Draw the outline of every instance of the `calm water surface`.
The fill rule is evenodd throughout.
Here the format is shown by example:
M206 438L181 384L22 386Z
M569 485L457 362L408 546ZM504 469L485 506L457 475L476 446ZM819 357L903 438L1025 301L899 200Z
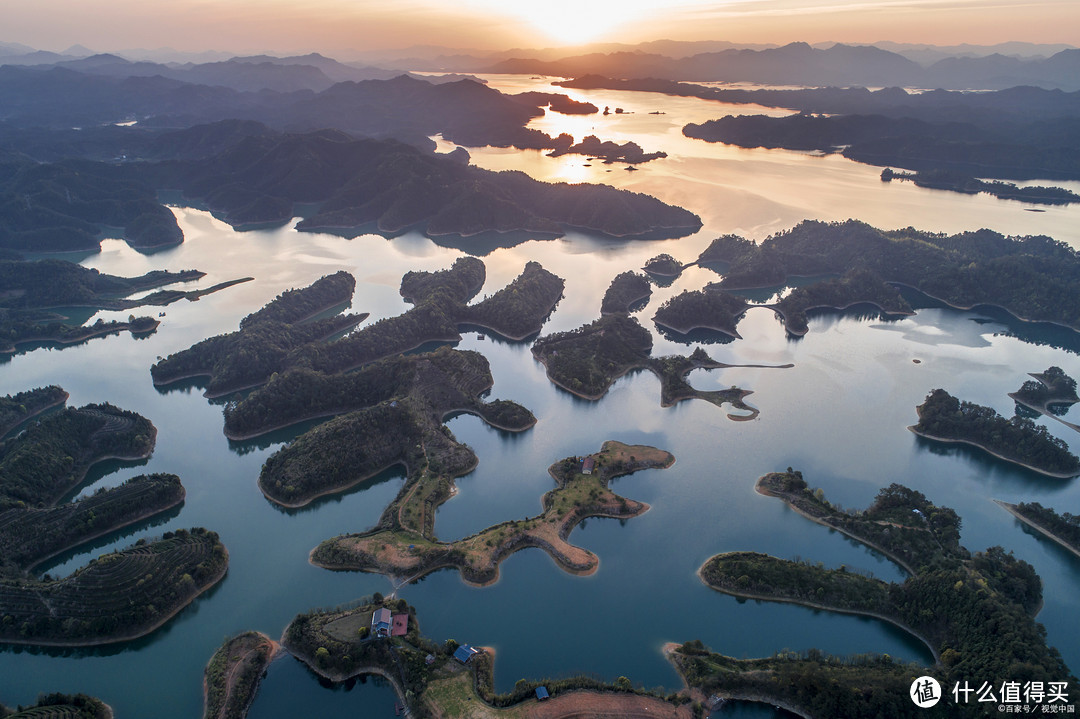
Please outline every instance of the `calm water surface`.
M925 647L884 622L782 605L740 601L707 589L694 572L717 551L750 550L850 567L892 581L904 576L890 561L754 492L752 483L765 472L796 466L835 503L865 507L881 486L900 481L961 513L963 543L974 551L999 543L1037 567L1047 601L1039 617L1074 672L1080 665L1080 641L1075 632L1080 560L1028 531L989 500L1036 500L1064 511L1080 512L1076 481L1049 480L960 449L940 449L906 432L924 395L935 386L1011 415L1007 393L1052 363L1080 377L1080 343L1070 331L1012 322L1000 314L953 311L925 302L915 317L893 322L855 312L817 315L802 340L789 340L770 310L751 309L738 327L744 339L732 342L705 335L690 343L656 333L649 317L664 299L718 278L712 271L693 267L637 314L654 335L654 354L685 353L699 346L730 364L795 364L791 369L734 368L691 373L690 381L702 390L738 385L754 391L748 401L762 411L754 422L734 422L713 405L693 401L661 409L657 378L642 372L623 377L599 403L580 400L550 384L525 344L480 339L470 332L458 346L486 354L496 379L490 396L515 400L534 410L539 423L520 436L499 432L466 415L449 421L454 434L475 449L481 463L437 514L436 533L449 541L498 522L537 514L541 495L553 486L545 468L564 456L595 451L605 439L652 444L675 453L676 465L616 480L614 490L652 505L648 514L626 521L589 519L570 539L600 556L599 572L589 577L570 577L540 551L519 552L503 563L499 583L478 590L449 571L436 573L400 593L418 609L424 633L497 648L496 685L505 691L519 678L588 673L609 679L623 674L646 686L678 687L678 677L659 653L664 642L700 638L716 650L743 658L815 646L833 653L884 652L910 661L930 661ZM383 576L322 571L307 564L307 554L322 538L371 526L404 480L393 470L344 494L289 512L266 502L255 485L263 461L300 431L296 429L244 444L223 437L221 406L204 398L198 386L155 390L148 369L155 359L237 326L239 319L283 291L343 268L359 280L353 310L372 313L371 321L407 310L396 288L404 271L442 269L463 253L412 233L389 240L368 234L351 240L285 228L238 233L203 211L175 208L186 237L184 245L147 256L108 240L101 252L75 259L106 272L133 276L152 269L198 268L209 274L190 288L250 275L256 280L201 299L169 306L158 333L139 341L123 334L64 349L41 349L0 362L2 393L57 382L71 393L70 406L106 400L148 416L159 429L157 449L147 462L100 465L79 494L147 472L176 472L188 490L185 505L153 526L140 526L42 568L66 575L99 554L178 527L206 526L220 533L232 556L228 577L157 633L136 642L101 650L0 650L0 701L29 704L40 691L81 691L100 696L123 717L199 717L203 666L225 637L252 628L277 637L297 612L338 605L391 586ZM682 138L681 125L734 111L692 98L574 91L574 97L632 110L635 115L537 120L539 129L599 135L670 153L635 174L576 158L494 150L472 151L477 165L520 168L542 179L603 181L656 195L702 214L706 227L693 237L665 242L618 242L582 233L486 252L487 294L507 284L531 258L567 279L566 294L543 332L571 329L595 318L609 279L663 251L689 262L716 235L734 231L758 238L808 217L865 220L879 226L956 231L987 227L1012 234L1042 233L1079 244L1077 209L1030 213L1015 203L879 183L876 170L835 157L728 148ZM292 658L274 662L250 715L257 719L303 714L390 716L394 692L376 680L328 689ZM1052 420L1039 420L1077 452L1080 435ZM540 82L502 77L495 84L504 89L534 89ZM772 710L745 705L738 716L769 716Z

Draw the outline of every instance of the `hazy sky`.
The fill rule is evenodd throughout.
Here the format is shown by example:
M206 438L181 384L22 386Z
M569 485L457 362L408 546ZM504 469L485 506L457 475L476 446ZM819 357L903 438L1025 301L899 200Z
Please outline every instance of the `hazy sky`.
M284 52L318 50L332 54L429 44L488 49L553 46L592 41L636 42L655 39L724 40L747 43L805 41L873 42L881 40L943 44L969 43L988 44L1012 40L1080 45L1080 0L1059 0L619 0L388 0L0 0L0 41L19 42L43 49L62 50L77 42L96 50L171 47L181 50L274 51Z

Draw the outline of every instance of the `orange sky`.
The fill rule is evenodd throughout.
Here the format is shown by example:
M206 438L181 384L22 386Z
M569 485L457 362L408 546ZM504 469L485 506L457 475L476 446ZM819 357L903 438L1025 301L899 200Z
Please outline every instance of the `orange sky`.
M4 0L0 39L58 51L78 42L96 50L167 46L182 50L305 52L315 50L335 54L426 44L489 49L516 47L546 47L590 41L633 43L652 39L725 40L750 43L804 41L872 42L882 40L939 44L990 44L1012 40L1080 45L1080 0L729 0L723 3L712 0L542 0L528 3L517 0L397 0L103 0Z

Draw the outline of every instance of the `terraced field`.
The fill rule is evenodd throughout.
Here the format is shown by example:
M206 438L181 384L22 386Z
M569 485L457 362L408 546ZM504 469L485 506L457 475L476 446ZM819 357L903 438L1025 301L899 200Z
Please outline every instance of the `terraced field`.
M185 493L178 477L169 473L135 477L116 488L105 489L78 501L49 508L27 509L11 509L0 512L0 570L26 571L46 560L87 541L168 509L183 501Z
M83 646L118 642L146 634L161 625L201 593L223 577L227 567L228 554L215 532L197 528L165 534L162 539L148 543L142 540L129 549L102 556L68 577L53 581L18 579L0 579L0 641L21 644Z

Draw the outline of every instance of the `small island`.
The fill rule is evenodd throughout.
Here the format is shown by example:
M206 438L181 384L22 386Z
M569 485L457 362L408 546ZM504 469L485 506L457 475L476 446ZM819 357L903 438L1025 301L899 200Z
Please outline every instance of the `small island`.
M1021 665L1037 681L1062 682L1070 703L1080 697L1059 654L1045 644L1045 632L1033 619L1042 602L1042 585L1032 566L997 547L973 554L958 543L960 518L950 509L933 505L920 493L897 484L883 490L866 512L845 512L826 502L820 490L811 491L798 471L766 474L758 483L759 491L778 496L799 513L825 525L840 528L851 537L904 563L912 574L902 582L888 583L841 568L785 560L753 552L731 552L711 557L698 572L705 584L721 592L749 599L795 603L812 608L877 617L903 628L929 646L936 660L931 667L900 663L885 655L865 655L841 660L814 649L801 653L784 651L768 659L736 659L709 652L699 640L673 647L671 656L689 686L709 695L775 703L805 717L877 715L916 718L921 710L907 698L913 677L930 674L947 687L968 677L1017 671ZM983 716L980 704L956 704L956 716ZM996 628L1009 626L1007 637Z
M635 308L646 305L652 293L652 286L647 277L632 271L626 271L613 278L603 298L601 308L601 314L629 314Z
M745 300L722 289L719 283L709 283L701 290L688 290L669 299L659 307L653 317L653 321L659 326L672 330L680 334L685 334L695 329L709 329L721 332L737 339L741 337L736 328L738 321L750 306Z
M204 719L244 719L257 692L259 684L268 666L281 652L280 645L262 633L250 631L228 639L214 654L204 671Z
M650 274L663 278L674 278L679 276L685 268L691 265L685 266L669 254L663 253L650 258L643 267L644 271Z
M547 552L563 570L576 574L590 574L596 571L600 561L593 553L569 544L566 538L580 522L591 517L631 518L648 510L648 505L621 497L609 489L610 480L644 469L669 467L675 460L670 453L651 447L606 441L599 452L583 457L570 457L552 465L548 470L557 486L542 498L543 514L528 519L508 521L461 540L447 543L437 541L431 532L422 531L404 505L394 504L375 529L359 535L343 535L323 542L311 554L311 563L331 569L371 571L414 580L440 568L451 567L459 570L465 582L476 585L490 584L498 580L498 565L512 553L528 547L538 547Z
M1014 504L996 500L997 504L1013 514L1016 518L1064 547L1075 555L1080 556L1080 516L1066 512L1060 515L1052 509L1035 502Z
M616 162L622 162L631 165L638 164L661 158L667 157L666 153L660 151L647 154L636 142L630 141L620 144L610 141L602 141L594 135L585 136L578 144L572 144L572 138L568 135L564 134L555 139L555 149L548 153L548 157L557 157L567 154L577 154L603 160L604 164L612 164Z
M960 400L941 389L934 389L917 409L920 422L907 428L917 435L934 441L965 444L982 450L996 457L1049 477L1065 479L1080 475L1080 458L1070 453L1066 443L1050 434L1046 428L1028 419L1017 416L1007 420L991 408Z
M1080 425L1063 420L1059 415L1067 412L1070 407L1080 401L1077 392L1077 382L1058 367L1052 366L1041 373L1031 373L1032 380L1025 381L1021 388L1008 396L1021 405L1063 423L1075 430L1080 431Z

